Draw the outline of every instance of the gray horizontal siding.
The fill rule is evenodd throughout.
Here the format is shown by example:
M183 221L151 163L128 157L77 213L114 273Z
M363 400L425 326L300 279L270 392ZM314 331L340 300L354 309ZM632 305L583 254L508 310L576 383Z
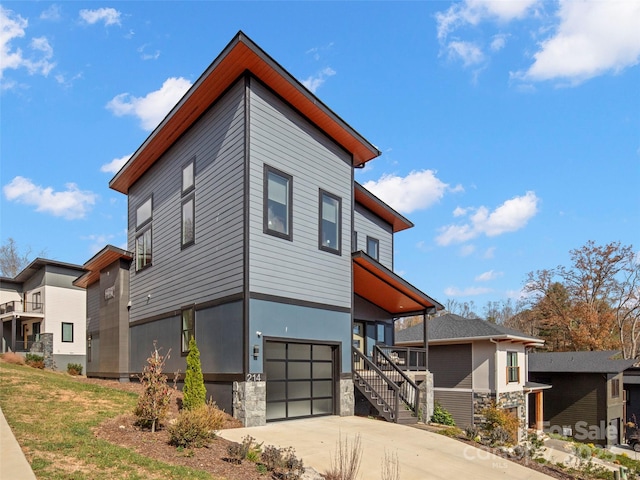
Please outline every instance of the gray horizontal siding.
M175 309L188 304L204 302L241 292L243 284L244 97L244 84L241 80L185 134L131 189L129 196L129 250L135 251L135 216L137 207L153 193L153 265L139 272L135 272L135 258L131 268L131 322ZM183 165L195 156L195 245L182 250L180 244L182 188L181 178Z
M87 333L98 333L100 326L100 301L101 295L100 282L96 282L87 288Z
M462 345L439 345L429 346L429 370L434 374L434 387L449 388L472 388L472 344L464 344Z
M466 426L473 425L473 394L470 392L460 392L452 391L434 390L434 400L437 402L452 415L457 426L464 429Z
M250 291L345 307L351 307L351 224L352 174L349 155L256 81L251 82L250 109ZM292 242L263 233L263 170L265 163L293 176L293 191ZM318 249L319 188L342 198L342 256L335 255Z
M389 269L393 269L393 234L391 225L390 225L362 206L356 203L354 217L354 229L357 234L357 239L358 245L354 248L354 252L360 250L367 252L367 236L375 238L379 240L379 257L378 261Z

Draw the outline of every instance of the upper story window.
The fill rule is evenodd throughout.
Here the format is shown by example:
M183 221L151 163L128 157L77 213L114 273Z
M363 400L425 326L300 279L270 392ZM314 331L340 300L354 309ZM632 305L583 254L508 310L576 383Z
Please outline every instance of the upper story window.
M520 379L519 380L519 375L518 356L517 352L507 352L507 383L518 383Z
M182 171L182 194L184 195L188 193L195 188L195 158L184 165Z
M620 380L618 379L612 379L611 382L611 397L614 398L618 398L620 395Z
M195 312L193 307L182 309L182 318L181 341L181 351L182 355L188 354L189 350L189 343L191 338L195 338Z
M182 167L182 192L183 200L181 204L181 248L187 247L195 243L195 157Z
M35 312L42 309L42 299L41 292L36 292L32 294L32 306Z
M136 229L139 230L136 235L135 242L135 256L136 254L135 264L136 272L152 264L152 229L150 223L152 219L153 205L151 196L139 206L136 211Z
M264 223L263 232L269 234L290 240L292 239L292 177L272 167L265 165L264 170L264 188L263 211Z
M320 189L320 191L319 234L319 249L337 254L341 254L341 198Z
M367 251L366 253L371 257L376 260L379 260L379 240L375 238L367 236Z

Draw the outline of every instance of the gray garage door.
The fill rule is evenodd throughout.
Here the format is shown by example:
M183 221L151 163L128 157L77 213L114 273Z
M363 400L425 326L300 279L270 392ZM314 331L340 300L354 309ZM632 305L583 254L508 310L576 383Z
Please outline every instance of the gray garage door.
M330 415L334 413L335 395L334 389L335 379L335 358L337 347L329 345L272 341L265 341L265 361L267 409L266 413L267 421L271 421L325 415Z

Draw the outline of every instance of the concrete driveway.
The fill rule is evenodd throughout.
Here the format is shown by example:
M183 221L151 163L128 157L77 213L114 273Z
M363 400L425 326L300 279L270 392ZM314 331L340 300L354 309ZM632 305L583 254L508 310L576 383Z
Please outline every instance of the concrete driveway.
M309 466L322 473L329 469L340 438L352 443L356 435L360 434L362 450L362 460L358 478L366 480L380 479L385 451L392 455L397 454L400 466L400 479L405 480L442 479L451 480L456 478L480 480L509 479L547 480L551 477L502 459L487 452L441 435L407 426L354 416L348 417L329 416L309 419L270 423L265 426L226 430L221 431L219 435L226 439L239 442L248 434L260 442L282 448L293 446L298 457L303 459L305 466Z

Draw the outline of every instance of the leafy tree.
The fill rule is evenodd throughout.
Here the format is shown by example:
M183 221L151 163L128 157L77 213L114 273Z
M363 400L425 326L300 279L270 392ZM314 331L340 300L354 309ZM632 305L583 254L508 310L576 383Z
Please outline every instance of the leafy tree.
M165 362L169 357L170 352L165 356L160 355L155 340L154 342L154 349L149 357L141 375L140 380L144 388L138 400L138 403L134 411L137 418L137 424L144 427L150 428L152 432L155 432L157 427L162 424L168 413L168 409L172 394L171 390L167 384L167 377L163 372Z
M183 407L188 410L194 409L198 407L206 404L206 389L204 383L199 352L195 340L192 336L189 342L189 352L187 358L187 365L185 374L185 378L183 390Z
M6 243L0 247L0 275L11 278L13 278L29 264L29 258L31 254L31 250L29 247L24 253L20 253L15 241L13 238L9 237Z

